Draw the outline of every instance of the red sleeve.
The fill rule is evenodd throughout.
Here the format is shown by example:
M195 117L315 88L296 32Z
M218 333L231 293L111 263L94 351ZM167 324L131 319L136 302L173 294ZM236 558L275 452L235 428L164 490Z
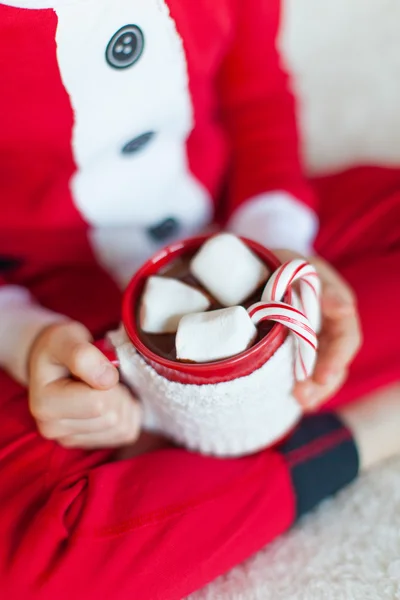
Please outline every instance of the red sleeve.
M229 214L243 202L269 191L280 190L287 192L310 207L314 208L313 196L303 176L299 157L294 98L289 89L287 75L282 68L277 47L280 18L280 0L237 0L237 22L235 39L223 65L219 82L222 102L222 117L231 142L232 156L229 204Z

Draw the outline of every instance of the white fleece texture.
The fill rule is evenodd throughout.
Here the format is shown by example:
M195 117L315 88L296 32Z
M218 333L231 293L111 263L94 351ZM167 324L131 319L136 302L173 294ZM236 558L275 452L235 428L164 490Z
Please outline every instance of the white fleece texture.
M124 380L135 389L143 404L145 428L160 431L178 443L190 449L217 456L238 456L253 452L274 443L291 429L301 416L300 407L291 394L293 383L293 359L294 347L291 335L263 367L246 377L223 383L197 386L172 382L157 374L137 353L128 339L123 329L109 335L117 350Z
M316 511L305 518L290 532L247 561L199 592L190 596L190 600L398 600L400 596L400 459L396 459L363 477L335 498L324 503Z
M311 254L313 244L318 228L318 220L316 215L312 210L285 191L280 190L262 194L250 200L238 209L233 215L229 224L229 230L236 234L253 240L271 249L283 248L298 252L306 256Z

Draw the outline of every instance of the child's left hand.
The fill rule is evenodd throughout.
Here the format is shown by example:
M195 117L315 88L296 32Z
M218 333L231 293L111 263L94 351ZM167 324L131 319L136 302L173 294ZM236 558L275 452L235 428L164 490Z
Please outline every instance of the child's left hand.
M362 338L355 295L350 287L334 268L319 256L306 259L316 267L322 283L322 328L319 337L319 347L317 364L313 376L306 381L297 383L294 390L294 394L305 410L310 411L316 408L331 398L343 385L347 377L348 368L361 346ZM301 256L289 250L279 250L274 252L283 263Z

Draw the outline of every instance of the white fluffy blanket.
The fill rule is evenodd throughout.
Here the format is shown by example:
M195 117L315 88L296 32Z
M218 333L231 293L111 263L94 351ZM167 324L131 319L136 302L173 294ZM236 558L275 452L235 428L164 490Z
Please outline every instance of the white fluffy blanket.
M325 502L312 514L308 516L291 531L244 564L238 567L203 590L191 596L190 600L400 600L400 460L396 460L362 478L334 499Z

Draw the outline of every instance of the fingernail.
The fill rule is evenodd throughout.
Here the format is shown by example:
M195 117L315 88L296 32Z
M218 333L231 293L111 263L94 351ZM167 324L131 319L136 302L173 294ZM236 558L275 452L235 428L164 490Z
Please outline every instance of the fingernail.
M109 386L114 384L116 380L116 375L115 368L108 362L104 362L98 372L96 377L96 381L103 386Z

